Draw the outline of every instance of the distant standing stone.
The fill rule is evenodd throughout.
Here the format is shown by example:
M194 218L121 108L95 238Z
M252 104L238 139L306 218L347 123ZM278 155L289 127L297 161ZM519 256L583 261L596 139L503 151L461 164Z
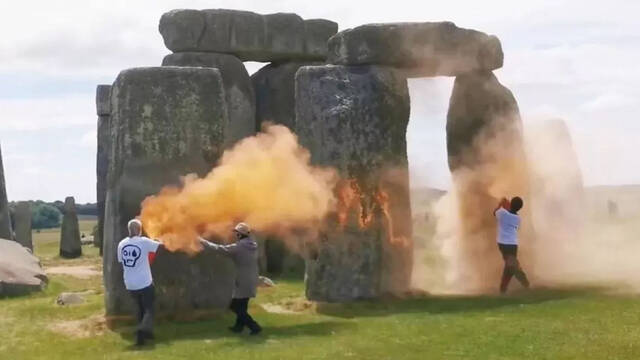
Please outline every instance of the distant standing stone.
M2 156L0 149L0 238L13 239L13 232L12 230L9 212L8 202L5 185L4 170L3 171Z
M94 245L99 248L100 256L103 253L102 242L104 227L105 201L107 188L107 174L109 163L111 138L110 129L110 99L111 85L98 85L96 91L96 108L98 117L97 130L96 174L97 182L96 186L98 215L98 229L94 239Z
M74 258L82 255L79 227L74 197L68 197L65 199L64 210L64 214L62 223L60 247L60 256L64 258Z
M32 225L32 220L31 207L29 202L23 201L18 203L16 207L15 218L15 225L16 241L25 247L33 251L32 238L32 233L31 229Z

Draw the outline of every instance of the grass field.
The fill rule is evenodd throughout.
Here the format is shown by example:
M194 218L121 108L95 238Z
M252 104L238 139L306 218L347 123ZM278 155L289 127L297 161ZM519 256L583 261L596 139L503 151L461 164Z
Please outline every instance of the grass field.
M132 347L132 327L124 325L112 329L106 328L103 316L103 292L101 276L79 279L64 275L51 275L49 286L44 292L21 298L0 299L0 359L343 359L640 359L640 296L622 295L598 288L538 289L506 296L424 296L401 300L388 299L378 302L361 302L350 304L311 304L303 299L303 282L298 280L276 279L277 287L261 290L251 307L252 314L265 328L264 334L257 337L231 335L226 328L233 320L230 314L224 313L207 320L188 322L161 320L156 324L156 344L139 350ZM45 267L67 265L92 265L99 270L101 260L93 246L83 246L84 255L80 259L64 260L57 257L59 230L48 230L34 234L35 252L43 261ZM63 307L54 304L57 295L64 291L81 291L92 290L85 304ZM81 223L82 231L89 232L94 223L88 220Z

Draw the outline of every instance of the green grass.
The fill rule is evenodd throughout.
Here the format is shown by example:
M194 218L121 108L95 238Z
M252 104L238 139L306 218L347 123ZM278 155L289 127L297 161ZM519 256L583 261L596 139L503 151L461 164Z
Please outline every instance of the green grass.
M225 327L232 322L232 316L225 314L207 321L189 322L160 321L157 325L156 346L136 350L131 347L132 328L126 326L82 338L76 338L51 330L49 326L62 321L87 319L102 314L102 294L90 295L86 304L70 307L60 307L54 304L55 297L61 291L93 289L100 291L100 280L81 281L55 276L46 292L25 298L2 300L0 323L3 339L0 343L0 354L12 354L11 359L81 359L85 358L118 359L171 359L178 358L201 359L225 358L242 359L406 359L637 359L640 354L640 329L636 326L640 314L640 303L638 297L605 295L596 289L542 290L506 297L431 297L340 305L332 304L313 307L296 314L267 313L260 305L266 303L288 304L298 302L303 289L302 282L282 280L276 288L263 290L250 309L265 328L264 335L255 338L230 334Z
M312 305L303 299L304 284L300 280L276 279L276 288L262 289L249 310L264 327L264 334L257 337L231 334L225 329L234 320L228 312L207 320L192 322L159 320L156 325L156 345L137 350L132 347L132 327L124 325L112 329L106 328L100 320L103 313L103 291L100 275L84 280L54 274L45 292L19 298L0 299L0 359L7 359L237 359L571 359L640 359L640 297L633 295L616 295L603 289L593 288L558 289L539 289L503 297L493 296L425 296L401 300L395 299L347 304L324 304ZM99 266L100 260L89 245L82 248L87 254L79 260L65 260L57 258L57 233L53 230L39 233L34 237L36 254L52 265L84 263ZM60 307L54 303L59 292L93 290L86 303L70 307ZM77 338L55 326L75 321L86 334ZM267 312L274 304L286 309L297 309L296 313Z
M54 228L52 229L45 229L38 231L33 231L33 238L34 252L40 259L44 266L52 266L56 264L83 264L99 258L99 249L92 246L82 246L83 257L77 259L69 260L61 259L59 256L60 228ZM91 235L93 228L98 222L94 219L79 219L79 227L81 234L83 233L87 236Z

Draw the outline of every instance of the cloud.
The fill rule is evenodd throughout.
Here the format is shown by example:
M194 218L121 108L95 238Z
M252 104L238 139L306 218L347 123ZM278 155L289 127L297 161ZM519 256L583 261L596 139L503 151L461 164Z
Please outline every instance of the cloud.
M605 93L584 104L581 109L585 111L600 111L632 105L638 100L624 94L616 93Z
M0 133L13 130L28 131L36 131L51 128L62 128L83 125L91 125L96 124L97 118L95 114L95 97L87 95L69 95L60 97L56 97L53 93L51 98L38 98L4 99L0 98L0 109L2 109L0 125Z
M97 130L91 130L83 135L81 138L79 143L84 147L86 147L94 149L97 147Z
M0 25L0 108L0 133L6 165L10 172L12 196L61 198L75 192L85 199L94 198L95 156L95 84L112 82L120 70L131 67L159 65L167 50L157 29L161 14L173 8L226 8L250 10L260 13L295 12L306 18L327 18L338 22L341 29L374 22L429 21L452 20L459 26L477 29L500 36L505 54L505 67L496 72L500 81L511 89L519 103L525 122L550 117L564 117L573 133L587 183L638 181L639 168L627 165L636 161L629 144L637 144L640 131L636 118L640 108L640 69L640 34L637 16L640 11L640 2L617 0L603 1L553 0L522 2L505 0L428 2L405 0L386 2L327 0L319 3L288 0L259 1L251 0L152 0L142 1L118 0L102 1L66 0L63 7L56 1L0 1L0 13L7 14ZM411 80L412 109L408 141L413 181L446 184L448 177L444 128L452 78ZM17 160L21 156L31 156L30 166L42 169L41 175L33 176L21 171L25 159ZM247 62L248 72L254 72L264 64ZM45 173L52 181L39 182ZM64 166L55 160L65 158Z

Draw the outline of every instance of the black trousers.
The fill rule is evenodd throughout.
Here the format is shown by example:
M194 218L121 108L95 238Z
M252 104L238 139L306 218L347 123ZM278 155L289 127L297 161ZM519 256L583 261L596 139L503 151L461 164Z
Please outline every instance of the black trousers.
M249 329L254 330L259 328L259 326L248 313L248 308L249 298L243 298L239 299L237 298L233 298L230 305L230 309L236 314L236 321L234 327L238 329L243 329L246 325Z
M153 284L143 289L130 291L136 305L136 314L138 322L137 331L141 331L150 334L152 333L153 325L153 318L155 294L155 290Z
M520 266L519 262L517 259L517 251L518 249L517 245L510 245L497 243L505 263L500 285L500 292L505 293L511 278L515 276L518 281L527 289L529 286L529 282L526 275Z

